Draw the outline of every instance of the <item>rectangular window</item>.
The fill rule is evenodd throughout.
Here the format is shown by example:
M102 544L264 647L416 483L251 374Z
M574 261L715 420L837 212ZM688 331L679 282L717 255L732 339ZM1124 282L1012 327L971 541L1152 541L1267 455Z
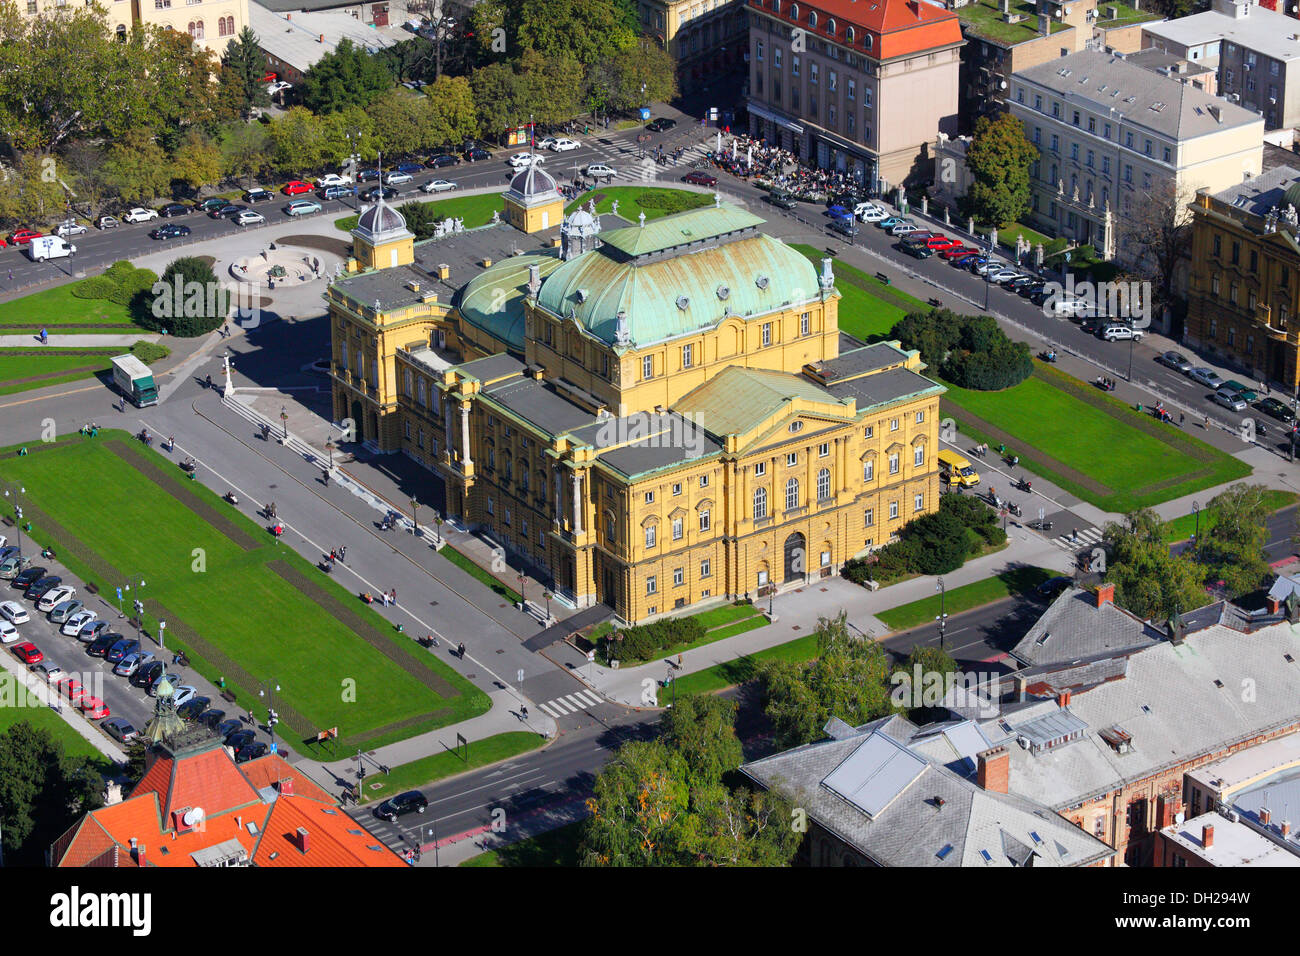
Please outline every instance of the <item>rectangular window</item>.
M828 71L828 91L835 92L837 88L837 73L834 71Z
M846 96L849 101L855 100L856 82L852 77L847 80L846 92Z
M1094 166L1095 162L1095 154L1093 150L1088 150L1086 154L1086 165L1090 168Z
M923 510L924 506L924 498L922 494L916 494L914 500L914 511L919 512Z
M1130 131L1125 133L1125 146L1130 149L1133 148L1133 133Z
M914 450L914 466L921 467L924 463L924 446L917 446Z
M648 379L653 377L653 356L648 355L643 357L642 362L642 375L643 379Z
M645 527L645 548L652 548L656 546L657 530L657 526L652 524Z
M657 593L657 578L655 575L651 575L646 578L646 594L649 595ZM650 610L653 614L653 609Z
M1072 143L1070 147L1070 159L1077 162L1079 158L1079 147L1077 143Z
M711 528L711 513L709 509L705 509L699 512L699 530L702 532L708 532Z
M755 476L762 476L766 474L766 462L759 462L754 465L754 472Z
M766 347L770 346L772 342L771 333L771 323L764 323L761 327L761 346Z
M899 418L893 418L890 422L890 432L899 430Z
M756 58L759 62L763 61L764 55L763 57L764 46L761 39L756 42Z
M874 434L874 426L867 425L864 429L864 438L869 439L873 438Z
M873 105L873 89L869 86L864 86L863 92L864 94L863 104L865 109L871 109Z
M676 541L681 540L684 534L684 523L682 518L679 517L672 520L672 540Z
M783 50L778 47L773 48L774 62L774 67L781 70L782 66Z
M1171 154L1171 149L1168 147L1164 147L1163 152L1163 161L1167 164L1171 162L1172 155Z
M708 487L709 483L709 474L699 475L699 487L704 488Z
M1034 95L1034 109L1038 111L1042 111L1042 99L1041 95Z
M915 418L915 422L919 424L923 423L925 419L925 414L924 410L916 412Z
M800 76L800 58L797 56L792 56L791 76Z
M675 568L673 572L673 582L674 586L682 586L684 582L684 568Z
M654 503L655 495L654 491L649 491L644 493L644 500L646 504L650 504Z
M864 482L869 482L873 480L874 476L874 460L868 459L863 464L863 478Z
M1095 117L1088 117L1088 130L1091 134L1096 132L1096 121Z
M1059 136L1054 133L1051 137L1051 150L1055 152L1059 152Z
M869 508L865 509L864 518L864 527L870 527L874 525L874 509Z
M693 352L693 346L689 344L682 346L682 368L689 368L692 366Z
M1103 157L1101 166L1102 174L1105 175L1110 175L1110 161L1109 157Z
M700 577L706 578L711 576L711 560L706 558L701 560L700 569Z
M889 455L889 475L895 475L899 473L899 455L896 453Z
M494 499L490 497L486 501L486 510L489 515L494 514Z
M809 81L810 85L817 85L819 81L819 65L815 62L810 61Z
M787 453L786 458L786 464L789 468L789 466L795 466L797 463L797 453Z
M1077 127L1080 125L1080 113L1078 110L1074 110L1072 114L1072 124Z
M818 453L819 457L828 457L830 446L829 442L824 442L819 444L818 449Z
M802 336L806 336L810 334L810 317L809 313L802 313L800 320L800 333Z
M682 483L674 483L672 486L672 496L680 496L682 493Z
M898 502L890 502L889 509L889 517L892 519L897 519L899 515L899 509Z

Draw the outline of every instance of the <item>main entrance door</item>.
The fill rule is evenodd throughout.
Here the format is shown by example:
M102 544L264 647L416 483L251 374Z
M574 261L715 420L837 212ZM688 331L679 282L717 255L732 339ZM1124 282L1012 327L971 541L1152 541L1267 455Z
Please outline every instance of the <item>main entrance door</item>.
M784 547L784 583L800 580L804 575L807 564L806 548L804 534L795 532L786 539Z

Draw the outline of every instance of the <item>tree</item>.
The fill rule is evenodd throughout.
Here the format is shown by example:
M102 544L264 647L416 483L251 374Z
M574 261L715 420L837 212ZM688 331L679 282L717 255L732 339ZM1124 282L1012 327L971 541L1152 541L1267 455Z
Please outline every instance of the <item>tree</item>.
M324 117L303 106L293 106L269 125L269 134L273 149L273 163L279 169L293 175L297 171L323 168L330 150L328 125Z
M966 162L974 181L965 199L969 214L979 221L1001 227L1017 221L1030 206L1030 166L1038 156L1037 148L1026 138L1023 123L1010 113L1003 112L992 116L983 116L977 121L971 144L967 151Z
M222 152L218 146L197 130L190 130L181 146L173 154L173 178L185 184L194 194L205 184L217 182L221 176L223 164Z
M399 211L404 217L407 227L414 235L417 242L421 242L434 236L436 226L444 220L446 216L438 212L434 203L426 201L411 201L403 204L399 207Z
M0 734L0 827L3 831L3 848L7 865L38 866L43 865L45 851L83 814L100 806L102 778L88 757L69 755L48 730L35 728L30 722L20 721Z
M671 54L653 42L642 40L624 51L612 61L614 83L608 106L615 111L626 112L653 102L667 102L677 97L676 63Z
M1263 551L1268 535L1265 523L1270 511L1265 486L1239 483L1233 485L1210 501L1202 520L1211 526L1203 534L1195 553L1197 561L1203 565L1212 580L1222 580L1227 590L1236 597L1262 587L1270 573L1270 568Z
M212 332L226 320L233 303L228 288L218 280L208 260L196 257L181 257L171 263L154 286L138 293L131 300L131 310L136 322L146 328L166 331L179 337L194 337Z
M164 149L171 150L179 146L188 128L211 125L215 119L218 96L211 77L219 71L219 64L211 52L200 46L187 34L155 25L141 25L133 33L125 48L130 56L131 68L138 86L145 94L144 113L122 118L125 122L109 126L109 132L119 136L142 127L153 130Z
M691 794L691 812L682 821L680 844L683 856L693 865L708 866L776 867L789 865L798 849L803 835L792 827L793 807L785 797L774 792L739 788L731 790L720 784L713 784Z
M469 79L465 77L442 76L425 89L429 113L429 135L431 144L457 143L479 135L480 129L473 90Z
M382 94L371 103L367 111L373 125L374 138L379 149L393 155L410 155L434 144L431 132L432 107L429 97L411 93L407 88L397 87Z
M693 788L721 782L723 774L738 768L743 758L742 746L733 729L737 706L733 701L707 694L684 695L662 718L660 726L661 739L667 746L681 754L686 764L689 785Z
M571 56L584 66L610 60L622 55L634 45L637 31L636 6L628 0L518 0L507 7L507 31L523 51L533 51L549 60Z
M1166 305L1173 301L1176 275L1181 262L1190 255L1192 232L1192 216L1184 199L1180 198L1172 180L1162 179L1146 190L1117 219L1117 244L1132 257L1134 271L1153 284L1158 301Z
M677 859L678 830L687 811L688 799L685 760L659 741L645 743L629 742L620 747L615 757L598 775L587 805L590 815L585 827L581 854L585 865L620 866L644 866L673 865Z
M783 747L791 747L821 739L824 725L833 715L855 726L893 712L887 680L891 668L884 650L875 642L855 637L849 633L845 613L834 619L818 619L818 658L803 664L781 660L764 662L759 673L765 712L774 725L778 744Z
M170 192L171 166L163 150L144 129L127 134L110 147L103 168L104 181L112 194L125 204L146 204Z
M67 204L67 196L59 173L71 180L70 170L62 170L55 157L43 156L33 152L20 155L0 193L0 220L16 225L39 222L63 211Z
M268 71L266 56L261 49L257 36L250 26L245 26L241 31L228 45L222 57L222 67L219 85L221 90L228 91L231 100L240 114L246 118L252 108L269 106L270 98L264 79Z
M914 723L923 724L942 719L946 716L946 709L941 706L927 706L922 703L923 695L936 679L943 681L945 692L948 686L947 675L960 673L957 663L946 651L936 647L924 645L915 645L905 662L898 667L891 676L891 684L895 689L895 701L900 695L909 703L908 716ZM919 673L920 685L916 684Z
M249 185L272 165L275 145L268 129L260 124L241 124L235 126L228 131L220 146L223 175L233 178L244 178Z
M1149 508L1127 514L1124 524L1108 523L1103 530L1103 540L1106 548L1105 581L1115 584L1115 602L1140 617L1163 620L1204 605L1206 596L1202 584L1204 577L1203 569L1188 555L1171 556L1165 533L1165 523Z
M393 75L384 61L348 40L344 39L304 74L299 84L299 92L306 107L316 114L337 112L348 106L368 107L378 96L394 86Z

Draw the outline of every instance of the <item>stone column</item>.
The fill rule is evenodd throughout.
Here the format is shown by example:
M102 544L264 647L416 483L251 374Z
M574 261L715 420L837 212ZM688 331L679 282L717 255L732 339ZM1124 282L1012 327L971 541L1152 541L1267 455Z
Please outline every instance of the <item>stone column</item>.
M557 463L553 468L552 481L554 489L554 505L553 524L557 529L561 526L562 520L562 506L561 485L560 468Z
M573 487L573 532L575 536L583 534L582 517L583 512L581 494L582 472L575 471L572 475Z
M450 401L443 403L443 418L445 433L445 438L444 447L448 457L449 462L451 459L454 448L454 442L452 432L452 411Z
M462 470L469 470L472 466L469 424L470 410L468 403L461 405L461 432L462 454Z

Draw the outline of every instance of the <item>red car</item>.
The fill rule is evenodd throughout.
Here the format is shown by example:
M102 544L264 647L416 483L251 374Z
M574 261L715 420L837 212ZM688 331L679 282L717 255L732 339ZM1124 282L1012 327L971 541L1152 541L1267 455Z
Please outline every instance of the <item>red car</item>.
M26 229L16 231L10 236L9 242L16 246L30 243L33 239L41 237L43 234L37 231Z
M104 719L111 716L111 711L104 701L94 696L83 696L77 705L87 719L94 720Z
M314 187L309 183L299 180L288 182L280 191L289 196L294 196L306 193L310 193L314 191Z
M80 682L74 678L69 677L61 681L56 685L59 693L71 702L75 703L81 699L86 694L86 690Z
M941 256L945 259L950 260L970 255L977 254L980 250L970 246L963 246L959 244L942 251Z
M35 645L30 642L24 642L15 646L13 649L14 654L24 663L31 666L44 660L44 655Z
M0 238L0 248L5 248L8 246L8 242L4 238Z
M961 245L960 241L941 235L937 235L931 237L926 240L926 244L932 251L939 252Z
M711 187L716 186L718 181L716 177L702 171L693 171L682 178L684 182L707 187Z

